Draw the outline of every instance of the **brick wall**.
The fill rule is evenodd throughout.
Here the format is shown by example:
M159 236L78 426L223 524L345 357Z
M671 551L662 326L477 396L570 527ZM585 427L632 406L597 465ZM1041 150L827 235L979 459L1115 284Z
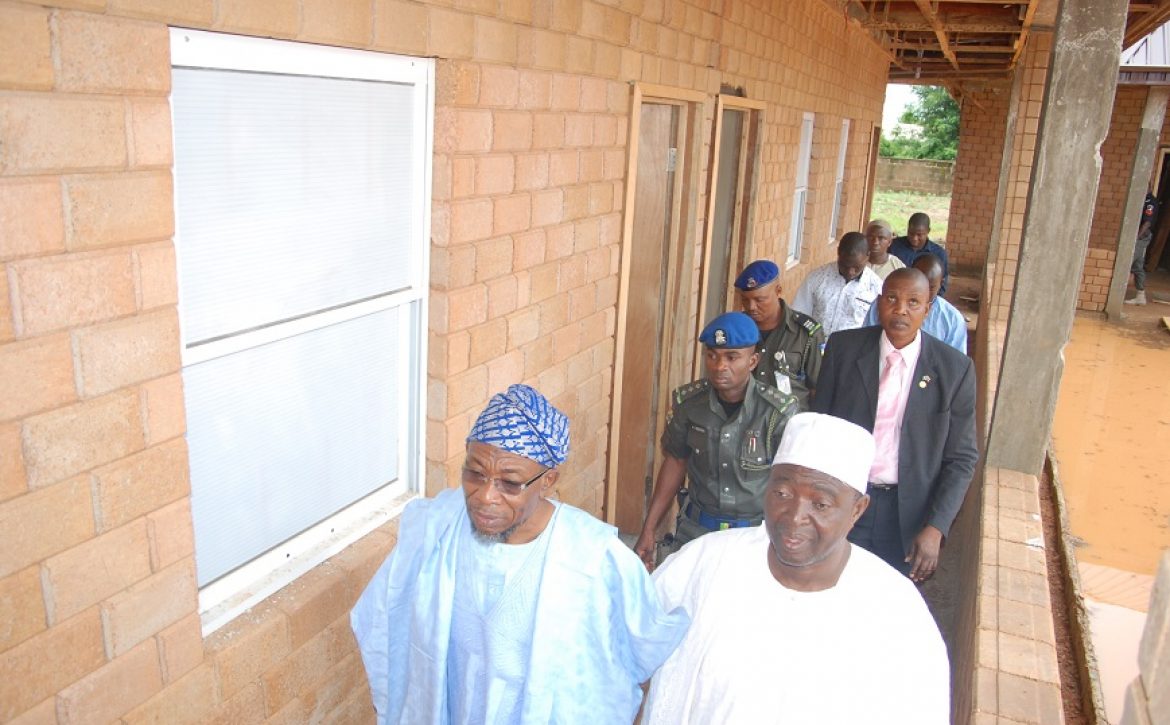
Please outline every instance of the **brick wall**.
M1004 126L1010 94L1009 86L992 86L969 94L963 105L959 152L955 167L948 252L955 267L968 274L978 273L985 261L991 232L1003 144ZM1078 310L1103 311L1111 279L1124 207L1147 91L1144 87L1118 86L1109 132L1101 149L1102 169L1090 236L1078 298ZM1019 227L1005 226L1004 231L1018 248L1018 232L1022 227L1022 216L1013 213L1011 224ZM1019 141L1026 144L1028 155L1034 151L1034 136L1023 136ZM1009 185L1008 198L1026 186ZM1026 117L1016 128L1029 133ZM1028 109L1038 109L1039 98L1029 101ZM1011 202L1012 209L1021 208L1026 199ZM1027 177L1014 171L1016 180L1026 181Z
M948 260L952 268L963 274L978 275L982 271L992 231L995 202L1003 150L1006 119L1010 97L1010 83L971 89L963 96L958 151L954 168L947 245Z
M367 686L344 615L395 538L392 524L368 536L206 639L202 636L197 608L177 319L167 25L437 57L426 489L433 491L450 482L471 417L493 391L518 380L537 384L572 417L574 453L560 495L599 513L608 429L631 80L714 93L726 82L767 101L752 239L754 255L784 258L801 111L817 112L804 264L785 273L789 290L833 254L827 238L840 121L853 118L843 220L860 217L869 132L881 111L887 61L859 27L843 20L836 3L800 0L783 3L662 0L434 3L393 0L194 0L176 5L149 0L61 0L45 5L0 0L0 673L0 720L18 722L369 722ZM713 101L707 100L697 138L708 144Z
M946 196L952 193L952 187L954 163L947 161L936 161L921 159L909 159L882 157L878 160L877 171L876 188L885 191L894 191Z
M994 248L991 287L984 290L988 316L1000 322L1008 320L1020 250L1036 141L1052 39L1051 33L1033 33L1019 61L1018 104L1014 127L1007 130L1014 138L998 240L988 249ZM986 201L994 207L994 196Z

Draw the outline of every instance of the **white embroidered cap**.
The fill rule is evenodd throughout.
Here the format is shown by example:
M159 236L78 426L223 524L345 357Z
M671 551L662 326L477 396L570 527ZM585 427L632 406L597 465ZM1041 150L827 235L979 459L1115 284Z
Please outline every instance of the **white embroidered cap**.
M861 492L866 493L869 472L872 466L875 453L875 443L872 434L863 428L841 418L823 414L807 412L795 415L787 423L772 465L794 464L822 472Z

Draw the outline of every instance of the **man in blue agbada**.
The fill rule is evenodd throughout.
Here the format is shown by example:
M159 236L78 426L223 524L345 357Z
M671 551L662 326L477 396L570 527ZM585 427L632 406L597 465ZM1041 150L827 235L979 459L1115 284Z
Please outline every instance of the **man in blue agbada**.
M578 509L549 499L569 449L568 419L533 388L515 384L491 400L469 433L460 487L409 504L402 515L396 547L361 596L351 616L380 723L631 723L643 699L640 686L679 644L690 621L681 609L666 613L640 560L617 538L615 529Z

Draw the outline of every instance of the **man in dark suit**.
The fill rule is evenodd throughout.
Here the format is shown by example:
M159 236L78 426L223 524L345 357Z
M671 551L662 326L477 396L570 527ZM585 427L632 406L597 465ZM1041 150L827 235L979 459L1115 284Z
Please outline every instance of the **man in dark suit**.
M975 372L970 358L919 330L931 304L927 278L919 271L910 267L889 274L877 303L880 326L839 331L830 337L811 409L848 420L873 432L877 449L867 493L872 502L849 534L850 540L876 554L917 582L931 577L937 565L940 546L962 504L978 458L975 431Z

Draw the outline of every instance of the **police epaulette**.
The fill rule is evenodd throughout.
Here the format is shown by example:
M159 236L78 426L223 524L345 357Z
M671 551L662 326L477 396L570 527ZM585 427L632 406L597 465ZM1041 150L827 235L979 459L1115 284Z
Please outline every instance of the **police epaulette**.
M756 383L757 390L760 395L771 404L779 409L783 409L798 400L794 395L785 393L774 387L758 381Z
M684 401L698 394L706 391L709 386L709 381L704 378L679 387L674 392L675 403L680 404Z
M794 314L799 325L810 335L814 334L818 330L822 328L821 324L809 316L799 312L794 311Z

